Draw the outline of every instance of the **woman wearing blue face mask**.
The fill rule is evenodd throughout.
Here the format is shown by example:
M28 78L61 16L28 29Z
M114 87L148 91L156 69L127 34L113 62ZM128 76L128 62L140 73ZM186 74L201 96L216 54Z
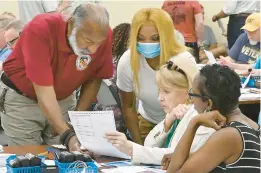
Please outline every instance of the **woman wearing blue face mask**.
M147 8L139 11L134 15L131 26L130 45L130 49L123 54L118 64L117 73L117 85L120 90L120 93L122 101L122 109L127 127L135 143L143 144L145 138L152 128L165 118L165 113L158 100L158 90L155 81L156 70L170 59L178 56L191 57L192 62L195 58L188 52L185 46L180 44L174 36L174 26L171 18L164 10L151 8ZM137 111L135 107L136 96L139 100L139 106Z

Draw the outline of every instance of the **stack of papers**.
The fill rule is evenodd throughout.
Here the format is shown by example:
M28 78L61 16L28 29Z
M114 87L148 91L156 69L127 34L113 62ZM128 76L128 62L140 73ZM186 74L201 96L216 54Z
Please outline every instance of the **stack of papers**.
M149 165L145 164L137 165L133 164L130 160L126 160L124 161L117 161L113 162L101 163L99 167L99 170L104 173L141 173L164 173L167 171L162 170L160 165Z
M164 170L152 168L149 168L145 166L123 166L125 167L121 167L109 169L105 169L101 170L101 172L106 173L166 173L166 171Z
M253 100L259 100L261 99L261 95L258 93L252 93L250 92L251 88L241 88L241 95L239 99L240 101Z

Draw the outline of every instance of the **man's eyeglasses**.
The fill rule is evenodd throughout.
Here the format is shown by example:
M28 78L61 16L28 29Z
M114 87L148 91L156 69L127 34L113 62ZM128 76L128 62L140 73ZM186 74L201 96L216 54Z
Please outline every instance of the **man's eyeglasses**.
M195 97L202 98L204 100L211 99L207 96L200 95L198 94L194 94L192 88L190 89L189 90L188 95L189 93L189 97L192 101L193 97Z
M19 36L10 41L6 42L6 45L10 47L12 47L15 42L19 37Z

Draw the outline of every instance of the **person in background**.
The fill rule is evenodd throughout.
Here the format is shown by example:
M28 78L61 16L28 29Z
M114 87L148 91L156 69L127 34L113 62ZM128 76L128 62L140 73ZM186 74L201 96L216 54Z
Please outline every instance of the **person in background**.
M260 84L261 68L260 69L261 63L261 58L259 57L256 62L255 64L240 64L234 63L223 57L221 57L221 60L220 65L224 65L227 66L232 69L236 71L235 72L241 76L242 76L241 80L243 84L244 83L248 75L251 73L251 76L247 84L247 86L251 87L255 87L260 88Z
M11 53L11 50L7 47L4 35L5 31L5 27L12 21L15 20L15 16L11 13L5 12L0 15L0 71L2 71L2 64Z
M63 15L67 15L70 16L73 12L75 9L75 8L84 3L88 2L92 3L103 4L100 1L96 0L58 0L58 4L62 7L64 7L61 11L61 12ZM67 2L67 6L66 4ZM65 4L62 4L63 3Z
M245 76L249 75L250 71L253 75L257 75L260 74L260 56L257 60L256 63L252 64L240 64L229 61L227 58L221 56L220 59L220 65L224 65L227 66L232 69L236 71L237 73L237 74Z
M164 65L156 72L156 83L159 89L159 94L158 98L166 114L165 119L153 128L146 138L144 146L135 143L127 140L127 139L123 133L115 132L108 132L105 136L109 142L122 152L130 156L133 163L140 163L160 165L162 159L165 154L172 153L187 127L189 123L198 113L190 103L188 93L189 88L191 88L193 80L198 71L196 64L189 58L181 56L175 58ZM202 127L197 132L191 148L191 153L192 153L198 150L214 132L216 130L208 128Z
M112 53L113 58L114 72L113 77L107 80L103 80L99 89L97 96L97 100L94 104L93 108L90 110L95 111L105 111L112 110L114 113L114 117L117 131L123 132L123 133L127 134L127 130L122 113L121 108L120 99L118 89L116 85L117 75L117 65L122 55L128 48L129 38L131 25L128 23L122 23L118 25L113 29Z
M217 45L217 41L213 31L212 28L207 25L204 25L204 28L203 39L200 46L200 63L206 63L208 62L208 58L205 53L204 50L210 51L214 56L216 58L217 58L221 55L225 56L227 55L225 46L220 46ZM205 20L205 15L204 8L201 4L201 6L203 12L203 16Z
M238 107L239 101L241 84L240 79L236 73L227 67L215 64L211 66L209 65L202 68L194 80L192 89L189 93L195 107L199 114L191 121L172 155L170 165L165 157L162 163L166 168L168 167L167 173L186 173L190 172L197 173L251 173L260 173L261 169L260 164L260 126L255 122L244 115L242 113ZM217 130L196 153L190 154L190 149L196 133L200 126L208 127Z
M172 1L166 0L163 4L162 9L166 11L171 17L173 21L173 23L176 29L181 32L185 39L185 45L188 47L192 48L194 57L195 57L197 62L199 62L199 47L201 44L202 39L203 41L204 25L203 14L202 9L199 2L197 0L195 1L182 1L176 0Z
M165 113L158 99L158 89L155 83L156 70L167 61L178 56L189 57L193 60L194 58L187 50L185 46L179 43L174 35L174 26L171 18L164 10L153 8L145 8L137 12L134 16L131 24L130 47L122 56L119 61L117 69L117 85L120 91L120 95L122 103L122 109L127 127L134 141L135 142L142 145L147 135L153 128L157 124L165 118ZM139 103L138 111L137 112L135 105L137 96Z
M129 39L131 26L129 23L124 23L117 25L113 30L113 34L112 51L112 57L113 55L115 65L117 66L118 62L119 61L121 57L128 48L129 43Z
M228 48L231 49L237 39L244 31L240 29L244 24L247 17L252 13L260 12L260 1L258 0L245 1L239 0L229 0L224 3L226 4L220 12L212 17L212 21L215 22L218 20L226 17L229 16L229 21L227 27L227 34Z
M70 0L62 0L58 6L58 4L57 0L43 0L25 1L21 1L19 0L18 3L19 12L20 20L21 20L26 23L27 23L33 19L36 15L44 13L56 12L60 13L61 12L70 6Z
M0 89L0 113L2 122L2 126L9 139L8 145L35 145L46 144L51 145L60 143L66 146L69 151L80 151L80 146L74 131L67 123L68 119L68 111L83 111L87 110L96 96L102 80L113 76L112 51L112 32L109 25L109 15L106 9L100 5L91 3L84 3L76 8L70 19L66 18L60 13L41 14L36 16L31 22L27 23L20 35L12 53L3 64L3 72L1 76ZM81 85L81 94L77 104L74 91Z
M246 18L245 25L240 29L244 29L246 32L240 35L239 37L233 46L229 51L227 59L229 61L241 64L254 64L260 55L260 20L261 18L260 13L253 13ZM221 60L224 61L224 59Z
M5 29L4 37L5 37L6 44L8 48L8 49L13 50L15 46L17 41L19 38L19 36L23 29L24 25L24 23L20 20L14 20L6 26Z

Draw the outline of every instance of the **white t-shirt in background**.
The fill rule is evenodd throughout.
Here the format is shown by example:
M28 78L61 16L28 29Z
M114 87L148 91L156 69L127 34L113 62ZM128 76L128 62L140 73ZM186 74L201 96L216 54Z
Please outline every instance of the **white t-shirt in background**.
M224 13L228 15L244 13L251 13L260 12L260 0L229 0L224 4L226 4L223 8Z
M18 2L20 19L24 22L26 23L32 20L35 16L39 14L44 13L52 12L57 10L58 4L57 0L29 0L31 1L25 0L19 0Z
M136 96L139 101L139 105L138 112L147 120L152 123L157 124L162 121L165 117L165 113L159 102L158 97L158 88L155 81L156 72L151 68L147 62L145 57L141 56L140 57L139 81L140 89L139 94L135 88L134 90L133 70L132 72L130 61L130 50L127 50L122 56L119 61L117 69L117 85L120 90L127 92L135 92ZM179 56L190 57L194 61L193 57L190 53L186 51L178 55L171 58L171 59Z

